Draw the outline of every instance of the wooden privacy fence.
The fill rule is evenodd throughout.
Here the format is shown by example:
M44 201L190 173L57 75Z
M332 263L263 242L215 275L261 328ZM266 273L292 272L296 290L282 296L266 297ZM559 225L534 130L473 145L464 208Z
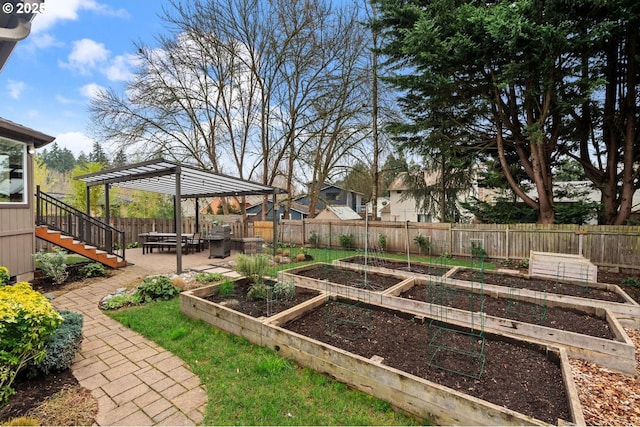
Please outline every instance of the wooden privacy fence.
M418 247L414 240L419 233L430 239L433 255L450 254L460 256L470 256L472 245L481 245L487 257L502 259L528 259L531 251L580 254L601 266L615 266L635 269L640 268L640 226L588 226L566 225L512 224L507 225L493 224L463 224L396 222L368 222L368 245L377 247L380 235L385 235L386 251L390 252L418 254ZM308 220L284 220L279 224L278 238L280 242L298 245L309 245L314 233L319 247L340 248L340 235L353 235L357 248L364 248L366 232L364 221L342 221Z
M173 219L141 218L111 218L110 223L113 227L125 232L125 243L128 245L140 241L139 234L152 231L159 232L175 232L174 222ZM225 216L217 215L214 219L208 218L200 219L200 231L209 230L215 221L231 225L232 237L245 237L242 223L238 216ZM196 223L195 218L183 218L182 223L182 233L192 233L196 232ZM38 241L38 249L50 248L48 243ZM253 228L249 222L249 229L248 236L253 236ZM103 221L105 218L97 218Z

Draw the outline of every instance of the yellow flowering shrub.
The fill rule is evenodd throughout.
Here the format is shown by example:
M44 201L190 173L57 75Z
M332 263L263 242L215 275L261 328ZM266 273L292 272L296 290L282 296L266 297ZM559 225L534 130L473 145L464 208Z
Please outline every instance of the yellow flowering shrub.
M45 296L33 290L28 282L21 282L14 285L0 286L0 404L4 403L14 392L11 386L18 372L31 360L40 361L45 355L44 347L47 338L58 326L62 322L62 318Z

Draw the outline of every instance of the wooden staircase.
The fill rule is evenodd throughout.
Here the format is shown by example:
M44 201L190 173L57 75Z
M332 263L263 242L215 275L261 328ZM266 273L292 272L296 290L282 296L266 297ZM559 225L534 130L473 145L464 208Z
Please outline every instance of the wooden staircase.
M121 268L126 266L127 262L123 259L115 255L108 253L93 246L88 245L83 242L76 240L72 237L63 234L59 231L50 229L46 226L39 226L35 228L35 235L39 238L70 251L88 258L112 268Z
M41 191L37 185L36 198L36 224L35 235L39 238L75 253L79 254L113 268L126 267L125 252L126 245L124 232L116 229L108 223L93 217Z

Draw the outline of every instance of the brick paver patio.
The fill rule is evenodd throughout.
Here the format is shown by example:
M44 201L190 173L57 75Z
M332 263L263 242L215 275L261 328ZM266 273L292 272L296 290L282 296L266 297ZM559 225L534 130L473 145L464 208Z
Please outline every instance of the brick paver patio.
M198 378L183 361L168 351L103 314L98 307L100 299L118 288L137 283L149 274L169 273L173 266L170 255L140 256L139 251L132 251L130 257L136 260L136 264L127 267L117 275L56 297L52 301L56 308L79 312L84 315L83 338L82 346L72 367L73 374L82 386L90 390L99 403L96 425L197 425L203 421L207 398L205 389ZM193 258L185 257L187 263L207 265L206 258L197 259L194 253Z

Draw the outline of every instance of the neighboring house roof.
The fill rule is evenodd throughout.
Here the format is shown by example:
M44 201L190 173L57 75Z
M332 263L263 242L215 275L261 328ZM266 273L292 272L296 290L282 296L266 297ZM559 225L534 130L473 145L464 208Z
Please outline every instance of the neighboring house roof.
M391 203L387 203L380 211L380 213L391 213Z
M336 206L328 205L324 210L330 212L334 215L340 220L358 220L362 219L354 210L347 206Z

